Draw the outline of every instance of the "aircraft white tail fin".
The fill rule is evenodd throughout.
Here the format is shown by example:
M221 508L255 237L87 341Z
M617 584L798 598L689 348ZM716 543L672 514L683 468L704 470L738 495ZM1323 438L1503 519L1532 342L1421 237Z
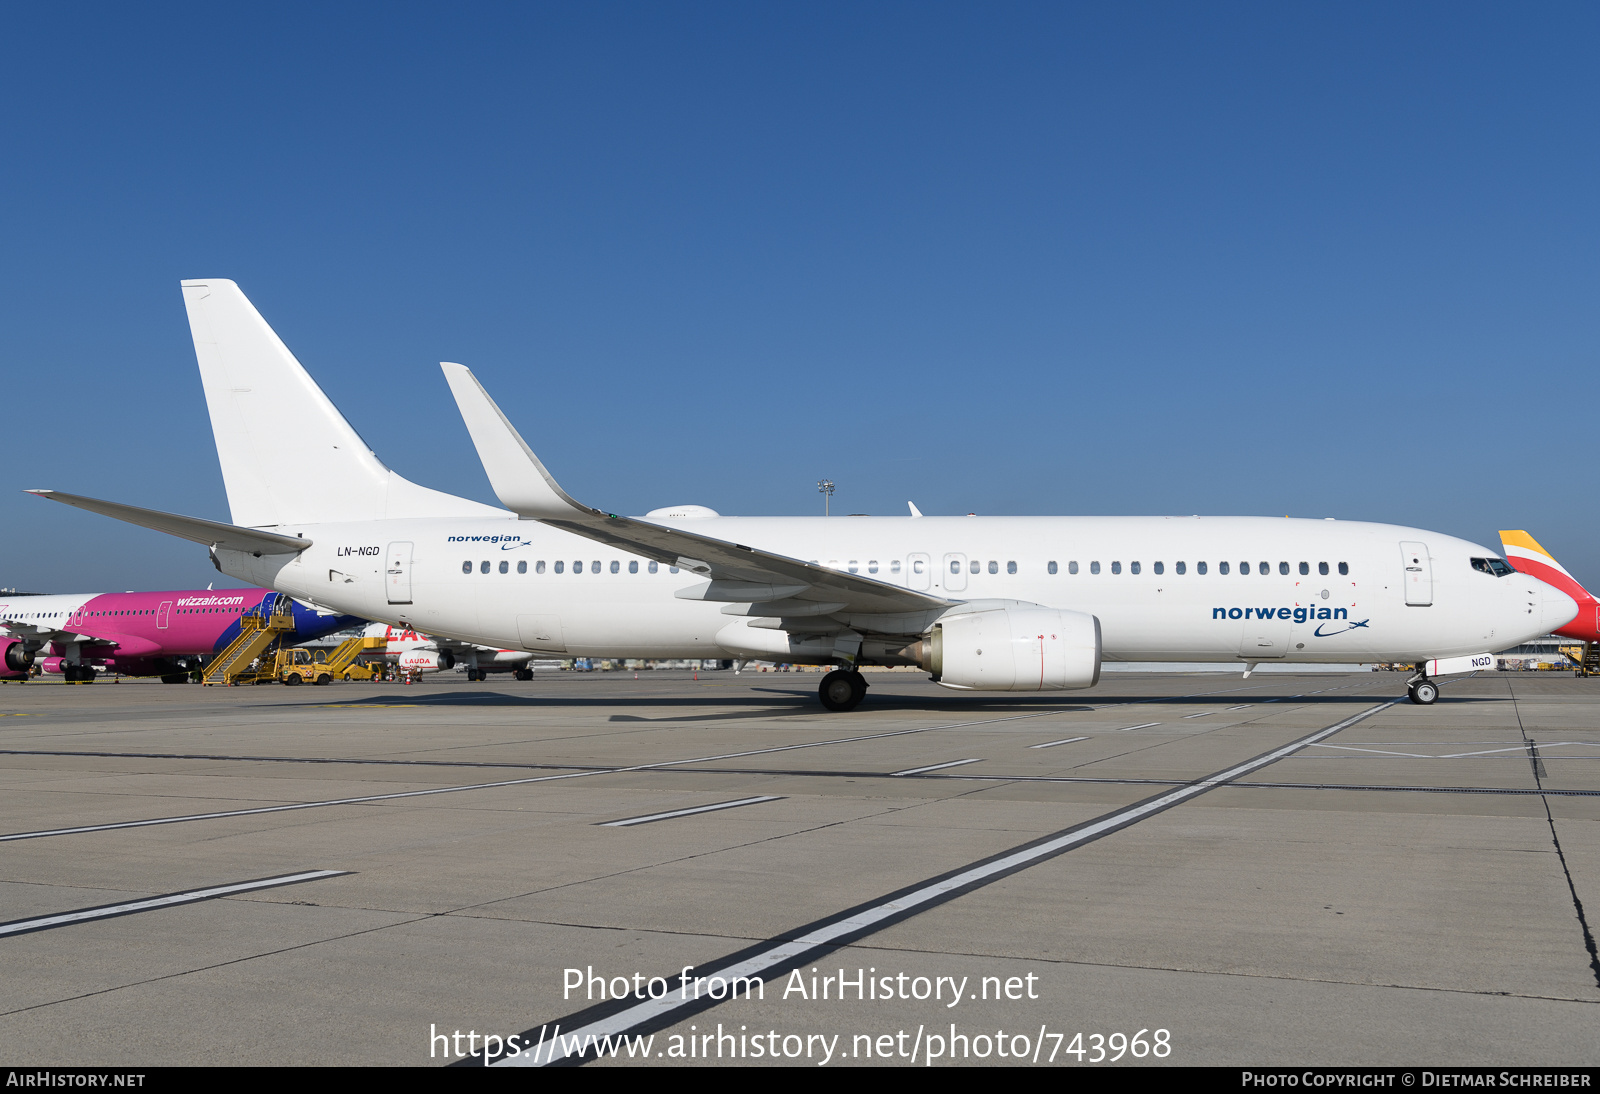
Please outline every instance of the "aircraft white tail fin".
M223 279L183 280L182 288L234 525L256 528L407 517L482 515L500 510L414 484L386 467L335 407L233 281Z

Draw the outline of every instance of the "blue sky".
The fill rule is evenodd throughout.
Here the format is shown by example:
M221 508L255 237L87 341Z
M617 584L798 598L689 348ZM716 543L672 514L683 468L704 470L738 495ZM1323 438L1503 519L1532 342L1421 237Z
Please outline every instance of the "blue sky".
M384 460L423 484L493 500L435 363L457 359L472 367L570 491L616 512L694 501L736 514L819 513L816 479L836 480L835 512L1080 513L1292 514L1403 522L1493 544L1498 527L1526 527L1590 586L1600 585L1600 540L1586 453L1600 314L1600 142L1595 141L1600 11L1591 5L1012 5L864 4L278 5L10 7L0 74L0 413L10 445L0 506L0 585L45 590L176 587L216 579L202 548L21 495L35 485L226 520L227 512L177 284L184 277L234 278Z

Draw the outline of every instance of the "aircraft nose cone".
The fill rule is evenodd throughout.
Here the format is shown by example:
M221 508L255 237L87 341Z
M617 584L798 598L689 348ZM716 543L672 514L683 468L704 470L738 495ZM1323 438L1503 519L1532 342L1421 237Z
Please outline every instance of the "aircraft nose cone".
M1539 611L1544 632L1548 633L1571 622L1578 615L1579 605L1572 597L1550 585L1540 582L1542 591Z

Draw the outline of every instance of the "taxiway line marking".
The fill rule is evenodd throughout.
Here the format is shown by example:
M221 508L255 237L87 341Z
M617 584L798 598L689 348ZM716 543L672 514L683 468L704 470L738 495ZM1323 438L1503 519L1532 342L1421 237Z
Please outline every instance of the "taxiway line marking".
M915 775L973 763L981 762L983 758L969 758L893 772L890 776L902 776Z
M1468 758L1508 753L1515 753L1518 759L1526 754L1525 745L1512 748L1499 748L1451 754L1415 754L1352 746L1318 745L1314 747L1335 749L1404 758ZM1542 749L1568 746L1600 748L1600 742L1557 742L1547 745L1540 745Z
M731 983L738 978L779 976L834 950L932 907L1146 819L1277 761L1397 704L1397 699L1377 704L1337 723L1194 782L906 888L800 928L790 937L779 936L695 969L696 977L714 974ZM533 1066L581 1063L584 1053L598 1038L657 1031L716 1004L716 1000L675 998L679 993L668 991L664 996L637 1002L603 1003L562 1019L561 1025L571 1024L562 1044L579 1047L578 1055L555 1058L556 1043L543 1059L538 1052L494 1061L497 1066ZM526 1030L522 1040L532 1044L539 1027ZM469 1066L487 1063L480 1057L460 1062Z
M122 916L159 908L189 904L235 894L294 884L353 873L340 870L315 870L177 893L117 904L99 906L0 924L0 937L19 935L77 923Z
M717 811L767 802L782 800L784 796L765 795L745 798L678 810L604 822L597 822L597 826L618 827L628 827L681 817Z
M1062 711L1044 711L1030 714L936 726L928 726L824 741L810 742L646 764L587 769L557 774L491 782L267 806L17 833L0 834L0 842L68 835L318 808L414 798L444 794L525 785L601 775L654 770L693 764L880 739L905 735L1051 716Z
M1053 747L1069 743L1073 743L1091 739L1086 736L1079 736L1028 746L1031 749L1040 749Z
M1117 732L1124 732L1131 731L1158 726L1163 723L1158 722L1152 722L1131 726L1123 727Z

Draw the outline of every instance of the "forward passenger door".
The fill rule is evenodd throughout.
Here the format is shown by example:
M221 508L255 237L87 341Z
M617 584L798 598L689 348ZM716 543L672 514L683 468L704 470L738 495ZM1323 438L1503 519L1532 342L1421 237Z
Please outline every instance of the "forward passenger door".
M1401 542L1405 603L1410 606L1431 606L1433 598L1433 585L1431 571L1431 561L1426 545L1419 542Z

